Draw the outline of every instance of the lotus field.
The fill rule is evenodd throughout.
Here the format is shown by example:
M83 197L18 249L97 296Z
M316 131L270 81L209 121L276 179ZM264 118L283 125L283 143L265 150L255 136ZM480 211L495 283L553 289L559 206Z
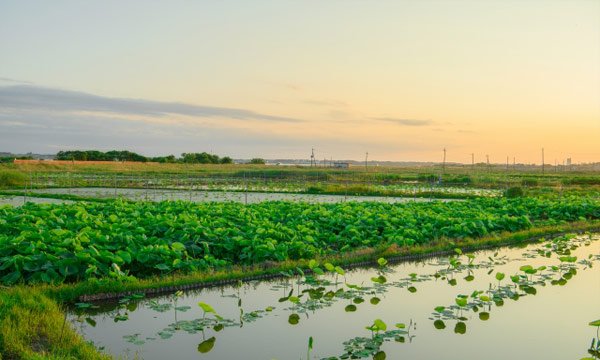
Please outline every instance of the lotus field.
M594 198L580 197L549 199L525 198L485 198L462 201L422 203L412 202L397 204L348 202L333 204L314 204L287 202L269 202L247 205L236 203L195 203L179 201L147 202L116 201L103 203L81 202L69 204L29 204L19 207L0 207L0 281L3 285L72 282L97 278L129 279L226 268L231 265L250 264L322 257L369 248L391 246L408 247L427 244L446 239L477 238L494 233L523 230L536 226L553 225L575 221L600 219L600 201Z

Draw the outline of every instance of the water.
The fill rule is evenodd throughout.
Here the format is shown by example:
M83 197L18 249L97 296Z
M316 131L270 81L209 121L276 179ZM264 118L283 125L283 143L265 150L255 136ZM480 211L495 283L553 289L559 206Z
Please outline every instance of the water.
M0 196L0 206L4 205L19 206L23 205L27 202L32 202L38 204L42 203L45 204L47 203L52 204L57 204L72 203L73 201L68 200L45 198L41 198L26 196L28 197L20 196Z
M393 330L396 323L405 323L405 334L392 335L378 350L386 353L388 359L523 359L578 359L586 356L587 349L596 332L588 323L600 317L600 235L591 239L586 236L571 240L562 251L573 245L571 256L578 256L577 263L561 263L554 252L549 259L539 255L535 249L547 250L543 244L533 244L523 248L506 248L476 253L471 267L465 265L470 261L465 255L460 257L461 264L454 270L444 258L392 265L384 274L380 269L361 269L347 272L344 279L348 284L361 285L366 289L356 290L343 284L344 277L330 275L318 277L331 283L307 284L300 278L279 279L269 282L254 282L235 287L217 288L187 292L177 299L177 307L191 307L186 311L175 311L173 295L119 305L106 305L93 311L94 315L72 312L68 317L85 337L115 356L139 357L146 359L306 359L309 337L314 339L310 359L344 355L344 342L357 337L371 338L371 331L364 329L379 318L387 324L387 331ZM524 273L518 269L525 265L549 267L522 280L521 296L517 301L505 296L502 307L490 302L474 312L471 306L475 298L469 298L469 305L462 310L452 309L441 315L433 309L438 306L457 307L455 300L459 294L470 295L477 290L515 289L509 276ZM190 329L190 321L204 317L198 302L210 304L221 317L236 323L217 331L207 324L204 330L195 332ZM305 291L298 304L278 300L288 296L293 287L293 297L302 294L302 290L311 290L317 296L344 289L329 301L317 300L309 301ZM240 309L246 314L259 309L255 320L240 319ZM376 284L371 280L381 274L387 278L386 284ZM446 329L437 330L433 322L441 316ZM299 314L299 324L290 325L290 314ZM500 271L507 275L499 284L494 276ZM561 275L568 279L564 285L556 284ZM356 305L356 312L345 312L348 305ZM117 316L127 314L128 321L116 321ZM481 312L489 313L489 320L480 320ZM454 331L461 332L461 324L467 325L464 335ZM381 300L375 305L370 302L375 296ZM562 266L560 270L551 270L551 265ZM452 279L457 280L454 287L450 283ZM271 305L273 311L263 311ZM317 305L310 310L307 304ZM206 318L215 319L211 313Z
M31 194L40 193L79 195L77 196L103 198L120 197L132 200L147 200L152 201L175 200L184 200L198 202L220 202L231 201L243 203L255 203L267 201L293 201L315 203L334 203L346 201L372 201L390 203L397 203L411 201L422 201L426 202L432 200L425 198L388 197L376 196L355 196L333 195L305 194L257 192L221 191L191 191L181 190L159 189L107 188L52 188L50 189L41 189L33 190ZM436 201L457 201L450 199L433 199Z

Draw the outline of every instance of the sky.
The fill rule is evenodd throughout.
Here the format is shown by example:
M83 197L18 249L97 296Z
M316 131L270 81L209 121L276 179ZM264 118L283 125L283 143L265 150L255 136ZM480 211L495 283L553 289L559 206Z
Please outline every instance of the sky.
M83 1L0 1L0 151L48 153L72 149L131 150L150 156L204 151L239 158L308 158L313 147L318 159L365 159L397 161L442 161L444 147L449 162L480 162L489 154L490 162L540 163L542 147L548 164L572 158L575 163L600 161L600 0L482 0L460 1L357 0Z

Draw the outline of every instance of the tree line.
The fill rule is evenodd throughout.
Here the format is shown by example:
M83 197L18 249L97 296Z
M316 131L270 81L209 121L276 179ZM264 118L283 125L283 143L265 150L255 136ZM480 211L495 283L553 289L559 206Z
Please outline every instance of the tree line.
M34 158L31 156L16 156L18 157L12 156L3 156L1 157L0 158L0 164L3 163L12 163L15 159L22 160L31 160Z
M172 155L153 157L148 157L129 151L118 151L116 150L104 152L96 150L88 150L86 151L76 150L70 151L59 151L56 156L56 160L93 161L122 161L145 162L172 163L201 164L233 164L233 159L228 156L221 157L217 155L205 152L197 153L184 153L179 157ZM249 162L253 164L265 164L264 160L259 158L254 158Z

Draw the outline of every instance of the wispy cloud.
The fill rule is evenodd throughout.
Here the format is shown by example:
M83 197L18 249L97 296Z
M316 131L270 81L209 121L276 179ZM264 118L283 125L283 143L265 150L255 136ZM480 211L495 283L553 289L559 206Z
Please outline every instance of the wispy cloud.
M335 133L316 134L308 140L304 135L290 134L275 134L257 126L250 126L246 128L226 127L212 127L199 124L192 125L178 122L143 122L131 121L118 116L85 114L67 114L42 112L10 113L0 111L0 150L22 153L28 152L53 153L59 150L72 149L97 149L101 150L124 149L140 152L147 155L174 154L197 151L212 151L219 154L249 158L258 156L272 158L307 156L311 147L318 149L318 156L332 157L352 158L357 148L368 149L370 153L383 153L392 148L398 151L411 151L428 149L429 144L423 144L417 140L404 142L400 144L388 140L364 138L350 140Z
M383 154L391 151L424 151L429 144L424 144L417 140L397 144L396 139L355 136L360 126L365 124L369 118L361 113L355 113L345 108L323 108L331 111L322 122L311 122L293 118L266 114L244 109L203 106L191 104L109 97L81 92L27 85L0 86L0 145L11 152L52 152L63 149L128 149L150 155L196 151L212 151L216 153L244 157L264 157L273 158L302 156L313 146L319 149L319 154L329 157L351 158L365 149L374 154ZM347 136L340 136L339 131L328 131L332 128L339 128L337 121L344 123Z
M0 82L6 82L24 84L33 84L32 82L23 80L11 79L13 78L0 77Z
M302 86L299 85L294 83L284 82L271 82L273 83L269 83L269 84L278 88L282 88L289 91L295 92L299 92L304 90Z
M319 106L330 107L345 107L349 104L343 101L334 100L320 99L308 99L303 101L304 104Z
M160 117L173 114L178 115L207 118L226 118L242 120L256 120L282 122L301 122L302 120L289 117L270 115L244 109L206 106L185 103L153 101L151 100L107 97L77 91L73 91L27 85L0 86L0 107L21 111L34 111L45 110L72 113L82 111L112 113L116 114Z
M426 126L434 124L433 120L427 119L409 119L401 118L381 117L373 117L370 119L381 121L394 123L399 125L408 126Z

